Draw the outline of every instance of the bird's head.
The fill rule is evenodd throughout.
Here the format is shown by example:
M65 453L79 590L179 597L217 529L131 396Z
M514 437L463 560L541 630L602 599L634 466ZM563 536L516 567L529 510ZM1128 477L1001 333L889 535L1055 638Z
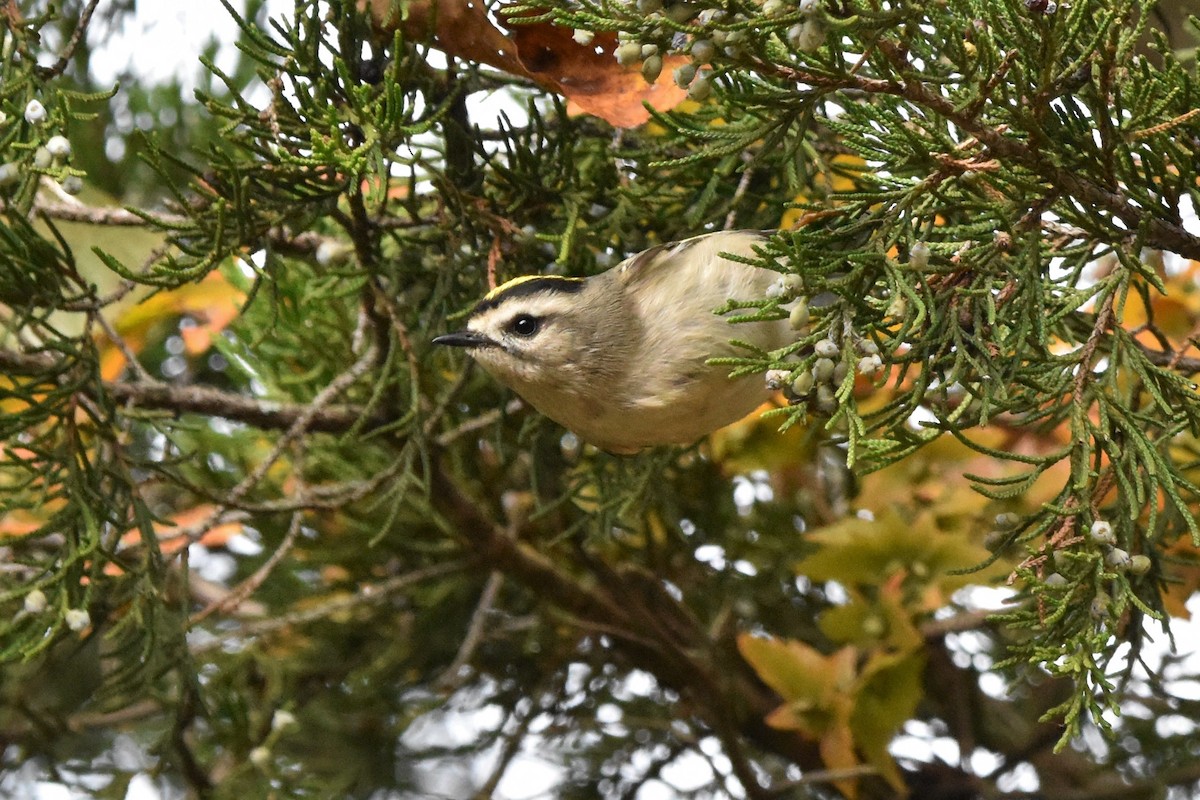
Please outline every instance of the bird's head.
M514 279L493 290L478 303L469 316L464 329L435 338L433 343L465 348L492 375L538 405L538 401L549 389L568 390L597 368L597 360L606 360L603 344L603 305L590 295L588 279L551 276L527 276Z

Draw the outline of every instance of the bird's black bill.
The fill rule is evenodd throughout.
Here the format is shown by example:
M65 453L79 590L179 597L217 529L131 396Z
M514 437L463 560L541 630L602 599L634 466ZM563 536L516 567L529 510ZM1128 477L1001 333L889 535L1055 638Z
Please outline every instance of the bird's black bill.
M435 344L469 348L478 348L495 346L495 342L480 333L468 330L464 330L438 336L431 341Z

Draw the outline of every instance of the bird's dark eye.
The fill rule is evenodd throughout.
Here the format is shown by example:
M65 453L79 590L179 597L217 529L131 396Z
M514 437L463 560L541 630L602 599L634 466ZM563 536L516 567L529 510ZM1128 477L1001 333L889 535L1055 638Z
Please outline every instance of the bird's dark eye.
M526 314L516 316L509 325L509 329L516 334L525 337L533 336L540 329L540 320L536 317Z

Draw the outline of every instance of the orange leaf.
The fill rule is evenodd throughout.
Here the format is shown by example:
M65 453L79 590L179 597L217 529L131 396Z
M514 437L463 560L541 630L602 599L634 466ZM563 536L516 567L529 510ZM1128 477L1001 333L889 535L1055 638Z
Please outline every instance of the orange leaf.
M145 346L155 326L179 316L187 315L196 323L190 327L182 328L180 333L188 353L195 355L207 351L213 337L229 325L238 315L244 295L218 272L212 272L201 281L169 291L160 292L129 308L114 321L115 326L130 349L136 354ZM128 363L122 351L105 338L100 351L101 376L106 380L116 380Z
M521 58L532 79L568 98L568 111L592 114L617 127L633 127L648 121L649 115L642 102L660 110L672 108L686 98L686 90L677 86L671 77L673 69L690 60L681 56L663 57L663 70L654 84L648 84L639 70L618 66L613 54L618 40L614 33L597 33L589 46L582 46L575 42L569 29L548 24L512 25L511 32Z
M375 25L381 30L390 33L401 27L406 36L413 40L431 43L449 55L486 64L510 73L529 77L517 56L515 48L488 16L486 4L475 0L419 0L413 2L395 3L391 0L359 0L358 9L369 8Z
M211 518L217 509L213 504L202 504L173 514L164 521L153 523L152 527L160 542L160 547L164 553L174 553L191 543L188 537L181 535L186 529L201 525ZM223 546L234 536L242 532L244 526L239 522L227 522L210 526L197 541L201 544L210 547ZM122 535L120 543L124 546L135 546L143 540L141 530L133 529Z
M642 101L659 110L673 107L686 97L686 91L678 87L670 77L672 67L687 60L682 57L665 57L663 70L655 84L647 84L638 70L619 66L614 59L615 33L598 33L590 45L576 43L571 30L544 22L508 25L512 38L492 22L485 4L476 0L419 0L398 5L389 0L359 0L359 8L369 8L376 25L386 33L400 28L413 40L430 43L449 55L485 64L530 80L569 99L568 109L595 115L618 127L633 127L650 119Z
M832 725L819 742L819 749L826 768L834 770L845 770L858 766L859 760L855 751L853 734L848 719L839 719L836 724ZM854 800L857 796L857 780L840 780L833 782L848 800Z
M28 512L20 509L16 509L8 512L0 518L0 535L11 536L23 536L38 530L44 522Z
M1200 590L1200 553L1187 538L1181 538L1165 551L1170 565L1168 570L1170 579L1163 592L1163 602L1165 610L1172 616L1182 619L1189 619L1191 615L1186 604L1196 592Z

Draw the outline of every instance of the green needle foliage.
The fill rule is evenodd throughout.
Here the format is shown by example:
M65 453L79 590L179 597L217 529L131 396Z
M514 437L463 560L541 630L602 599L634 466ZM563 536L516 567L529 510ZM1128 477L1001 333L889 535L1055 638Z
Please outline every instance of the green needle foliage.
M717 85L718 103L695 114L661 114L657 118L690 153L658 164L665 172L744 153L748 164L794 176L833 170L819 142L860 159L853 188L800 204L820 220L775 238L762 263L799 274L805 295L832 298L813 312L809 331L790 352L742 361L746 368L784 370L787 382L813 368L817 340L877 342L886 360L912 379L885 407L860 416L853 401L851 376L835 387L838 406L823 415L806 396L783 413L789 423L816 415L847 441L847 459L862 470L882 469L940 436L951 435L990 458L1017 461L1022 471L1002 478L975 477L978 492L999 500L1015 497L1062 461L1070 464L1055 499L1013 527L1009 538L1033 554L1017 572L1036 600L1003 619L1034 634L1013 647L1007 663L1029 662L1077 681L1078 694L1062 706L1069 736L1078 732L1081 712L1118 708L1105 674L1130 614L1162 618L1155 564L1162 547L1183 535L1200 544L1194 512L1198 491L1192 461L1172 451L1195 440L1200 411L1197 385L1151 317L1141 328L1156 335L1162 347L1148 346L1122 321L1133 302L1149 309L1164 290L1161 250L1196 259L1200 242L1182 222L1196 202L1197 94L1192 77L1157 36L1146 46L1147 4L962 3L846 3L835 12L819 3L716 7L681 20L628 5L581 3L578 10L547 12L558 24L619 30L628 41L655 44L664 52L717 53L696 78ZM971 429L996 421L1033 429L1070 428L1069 444L1038 455L1006 453L973 441ZM1108 522L1115 540L1083 536L1097 523ZM909 421L923 408L935 417L914 430ZM1130 574L1130 552L1149 556ZM850 367L863 353L841 348ZM727 123L711 129L714 114Z
M1081 796L1126 774L1131 798L1200 780L1170 767L1200 736L1156 731L1145 717L1195 712L1157 681L1133 682L1148 620L1168 620L1170 578L1199 547L1200 362L1160 301L1182 288L1179 261L1200 258L1194 220L1200 117L1194 67L1158 29L1153 2L859 2L588 2L502 5L489 17L466 2L296 2L288 15L266 20L259 3L224 8L239 24L237 68L222 73L210 51L194 100L160 89L176 120L120 151L136 168L80 150L121 129L114 96L142 109L155 90L88 86L87 5L58 14L8 4L0 66L0 651L0 724L6 771L26 762L109 776L104 793L123 798L130 775L109 757L123 722L149 755L145 770L196 796L492 796L525 742L558 768L558 797L633 797L692 757L709 759L708 779L679 797L890 797L905 789L950 797L1002 793L1029 766L1045 795ZM781 272L771 295L733 310L739 320L790 318L795 344L726 360L733 373L760 373L790 401L769 414L769 440L618 458L591 451L517 404L495 383L427 342L455 326L490 282L537 271L591 275L648 246L724 227L778 229L753 262ZM523 52L525 77L499 72L484 29L498 19L511 30L573 29L577 42L615 33L618 58L669 77L690 100L650 111L650 123L618 132L533 81L539 60ZM965 462L973 509L854 516L856 482L880 472L934 482ZM980 778L967 749L952 770L892 761L886 746L907 717L997 758L997 771ZM967 619L957 642L931 616L960 585L1008 574L1014 595L1003 614ZM67 198L91 175L142 204L123 210ZM1001 701L979 687L997 673L1017 689ZM997 445L997 428L1037 440L1038 448ZM1038 760L1054 743L1092 747ZM492 97L508 111L485 116L478 102ZM151 232L139 251L122 230Z

